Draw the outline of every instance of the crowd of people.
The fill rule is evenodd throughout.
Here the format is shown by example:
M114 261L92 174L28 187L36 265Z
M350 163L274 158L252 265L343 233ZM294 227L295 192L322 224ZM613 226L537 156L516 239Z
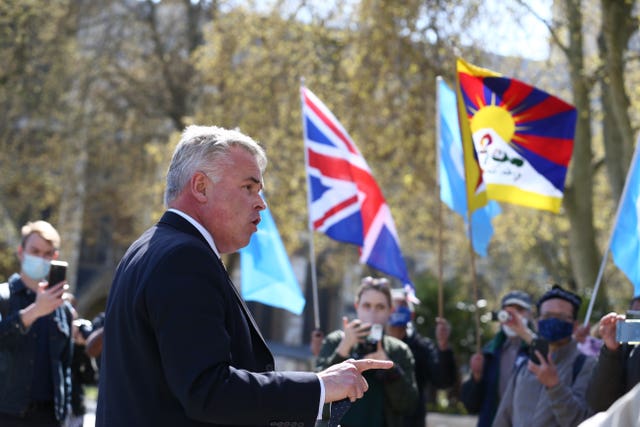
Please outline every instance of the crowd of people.
M105 312L91 321L79 318L65 280L48 284L49 264L59 256L60 235L52 225L42 220L25 224L17 253L21 269L0 286L0 427L81 426L84 413L84 385L99 384L96 426L263 426L426 427L427 389L452 389L461 381L450 341L451 327L446 318L433 319L434 339L421 336L414 327L416 297L402 289L394 289L386 278L363 277L354 297L355 318L344 317L341 328L325 336L315 331L311 342L317 370L308 372L276 371L274 359L260 331L219 257L247 245L266 206L260 194L267 161L264 151L253 139L239 132L215 127L191 126L185 130L169 165L165 195L167 210L159 221L130 246L115 273ZM589 338L577 320L582 298L556 284L534 301L528 293L512 289L502 297L497 317L500 328L482 350L469 358L469 374L461 383L460 399L469 413L478 415L478 426L572 426L637 425L639 414L640 353L633 344L618 342L615 326L626 317L612 312L599 320L599 339ZM640 310L640 297L631 300L631 310Z

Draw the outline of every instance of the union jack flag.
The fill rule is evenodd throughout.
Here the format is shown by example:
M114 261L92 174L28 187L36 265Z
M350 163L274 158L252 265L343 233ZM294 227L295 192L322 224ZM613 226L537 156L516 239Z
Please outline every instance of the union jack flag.
M401 251L395 226L388 206L365 160L344 128L327 107L307 88L301 87L303 124L308 190L309 219L312 229L323 233L335 240L360 246L360 261L389 275L399 278L406 285L411 283Z

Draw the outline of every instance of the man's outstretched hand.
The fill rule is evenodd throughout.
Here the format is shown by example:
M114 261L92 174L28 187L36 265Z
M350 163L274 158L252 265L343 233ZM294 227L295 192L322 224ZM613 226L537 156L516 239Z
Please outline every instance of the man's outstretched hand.
M319 378L323 381L325 388L325 403L337 401L346 398L353 402L362 397L369 387L361 372L371 369L389 369L393 366L393 362L388 360L384 360L364 359L360 360L349 359L339 364L333 365L325 370L318 373Z

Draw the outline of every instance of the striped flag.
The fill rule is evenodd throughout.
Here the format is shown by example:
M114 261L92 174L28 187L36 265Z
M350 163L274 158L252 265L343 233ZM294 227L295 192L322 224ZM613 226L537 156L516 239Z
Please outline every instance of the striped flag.
M440 123L440 129L438 141L439 147L439 175L441 200L450 208L462 216L467 224L467 200L465 196L466 186L463 147L460 133L455 92L447 85L443 79L438 78L438 119ZM472 212L471 217L472 244L476 253L481 256L487 256L487 249L494 230L490 219L502 212L497 202L490 201L486 206L479 208Z
M311 228L325 234L335 240L360 246L360 261L387 274L399 278L405 285L411 283L401 251L395 226L388 205L365 160L348 134L341 124L326 106L308 88L302 87L301 91L308 192L309 219Z
M484 204L483 197L558 213L561 206L567 169L572 155L577 114L575 107L545 92L518 80L504 77L495 72L474 66L458 58L457 64L458 90L458 104L462 137L465 148L465 167L469 166L470 177L474 183L474 190L470 195L470 208L474 210Z

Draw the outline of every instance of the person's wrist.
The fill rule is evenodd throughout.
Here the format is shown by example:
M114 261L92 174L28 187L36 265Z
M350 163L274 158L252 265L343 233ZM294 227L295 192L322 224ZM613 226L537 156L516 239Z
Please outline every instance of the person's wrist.
M352 346L348 346L348 344L341 342L339 346L336 349L336 353L340 356L346 359L347 358L349 357L349 353Z
M28 328L30 327L32 323L40 317L37 310L37 306L34 302L28 306L24 308L19 311L19 317L23 327Z
M537 334L530 329L528 328L526 328L526 329L522 337L522 338L527 344L531 344L532 341L537 338Z
M559 384L559 381L556 377L555 381L548 381L545 385L545 386L547 389L551 389L555 387Z
M618 341L612 340L614 341L605 341L604 343L606 348L611 352L616 352L620 347L620 343L616 342Z

